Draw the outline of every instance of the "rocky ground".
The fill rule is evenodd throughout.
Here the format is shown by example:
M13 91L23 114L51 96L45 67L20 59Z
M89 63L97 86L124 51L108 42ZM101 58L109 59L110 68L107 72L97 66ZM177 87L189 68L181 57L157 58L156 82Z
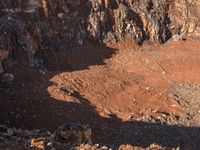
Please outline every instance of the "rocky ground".
M6 78L13 79L13 81L1 83L0 100L0 119L2 123L7 125L6 134L1 133L0 139L2 147L5 147L4 139L17 138L17 133L10 137L11 132L7 128L20 128L28 132L34 133L29 129L41 129L38 131L48 130L49 135L41 136L42 134L35 136L32 135L26 136L30 145L33 138L47 138L52 135L57 128L63 124L67 123L84 124L89 124L92 131L92 137L93 144L98 143L101 147L111 149L170 149L199 150L200 128L199 108L200 106L200 76L199 40L192 40L180 41L162 45L154 45L146 44L142 46L138 46L129 41L118 44L110 48L89 44L79 50L49 54L47 59L51 60L47 70L33 67L29 67L28 62L22 58L15 60L13 69L9 73L13 75ZM97 149L98 145L89 148L92 149ZM90 146L85 145L86 149Z
M62 50L63 51L70 48L73 49L77 49L91 41L99 43L103 45L115 44L124 41L125 39L129 39L140 45L146 42L151 42L160 44L176 40L185 39L189 37L200 37L200 31L199 17L200 13L200 1L182 0L184 1L176 0L62 0L58 1L52 0L1 0L0 5L0 50L1 54L16 56L26 53L30 66L44 66L48 63L45 58L46 53ZM0 60L8 58L4 55ZM5 66L3 70L7 70Z
M200 1L182 0L59 0L0 0L0 125L0 149L30 149L34 148L47 149L59 149L59 142L62 149L79 149L93 149L169 149L198 150L200 135L200 82L200 63L199 46L200 26L199 22L200 8ZM90 146L91 141L100 145ZM63 124L66 128L66 132L62 130ZM62 136L56 138L57 133Z

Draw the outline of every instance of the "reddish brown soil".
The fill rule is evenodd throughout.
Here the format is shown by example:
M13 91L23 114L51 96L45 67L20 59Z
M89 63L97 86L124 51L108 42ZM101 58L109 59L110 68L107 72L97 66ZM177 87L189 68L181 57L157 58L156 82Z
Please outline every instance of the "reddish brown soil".
M147 44L143 46L135 46L129 41L116 45L115 48L104 48L90 44L79 50L72 50L64 54L56 53L49 54L48 59L48 67L50 71L44 71L27 67L23 61L16 63L13 72L15 76L15 83L5 90L1 90L0 97L0 109L1 113L0 120L9 120L11 125L27 128L46 128L52 130L66 122L90 124L93 131L93 135L94 143L100 143L108 145L112 147L123 144L130 144L141 147L146 147L153 143L157 143L164 146L171 147L189 147L195 149L198 145L198 138L194 135L192 140L193 144L189 139L188 134L199 133L198 122L188 125L184 124L184 112L186 105L180 103L171 96L170 91L173 87L180 83L200 84L200 42L196 40L187 40L160 46ZM170 122L170 117L175 119Z

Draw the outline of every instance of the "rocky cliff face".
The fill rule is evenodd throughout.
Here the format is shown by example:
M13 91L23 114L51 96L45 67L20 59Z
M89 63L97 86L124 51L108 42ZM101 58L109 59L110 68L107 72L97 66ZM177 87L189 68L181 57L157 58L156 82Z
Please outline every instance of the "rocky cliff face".
M68 48L76 48L80 47L89 40L92 40L100 43L107 44L115 43L127 39L131 39L140 44L144 43L144 41L150 41L158 43L164 43L170 39L180 39L188 37L200 37L200 0L116 0L17 0L1 0L0 5L0 61L0 72L3 72L4 63L2 61L10 55L17 55L22 52L27 54L27 58L29 59L30 65L35 66L40 65L45 63L43 58L46 52L51 51L64 50ZM35 57L36 55L42 57Z
M187 36L193 36L195 37L200 35L199 26L199 12L200 3L199 1L179 0L109 0L97 0L95 1L91 0L90 2L91 4L89 18L87 17L88 22L87 27L89 34L94 38L105 43L112 42L121 41L127 38L136 40L134 41L141 45L145 40L150 40L154 42L163 43L172 38L182 37Z

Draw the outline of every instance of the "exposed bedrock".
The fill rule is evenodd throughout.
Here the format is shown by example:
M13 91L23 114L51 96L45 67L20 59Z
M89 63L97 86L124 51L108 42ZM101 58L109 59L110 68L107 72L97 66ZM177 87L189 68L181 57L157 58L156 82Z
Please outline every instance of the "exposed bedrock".
M22 53L26 54L31 66L40 66L41 64L45 64L45 54L49 51L65 50L71 48L79 48L90 40L106 45L116 43L128 39L134 40L137 44L141 44L145 41L151 41L157 43L164 43L170 39L174 39L175 40L190 37L200 37L200 0L118 0L17 0L1 0L0 5L0 73L7 68L9 68L3 61L8 59L8 56L16 56Z

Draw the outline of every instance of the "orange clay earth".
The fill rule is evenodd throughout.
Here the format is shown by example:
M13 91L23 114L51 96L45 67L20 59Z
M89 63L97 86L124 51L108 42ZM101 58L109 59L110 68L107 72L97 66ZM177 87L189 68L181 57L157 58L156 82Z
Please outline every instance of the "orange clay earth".
M45 128L53 131L56 128L66 122L88 124L92 127L92 138L95 143L99 143L111 146L125 144L130 144L141 147L147 147L154 142L164 146L171 147L177 147L182 146L178 139L179 135L178 131L189 131L198 130L200 118L193 119L185 112L193 112L193 116L197 115L197 108L186 102L183 97L180 98L181 89L189 89L182 86L186 86L196 91L189 90L194 94L194 99L200 101L200 92L195 88L191 88L200 84L200 41L194 40L179 41L163 45L157 45L145 44L142 46L136 46L129 41L108 47L97 46L93 44L89 44L79 50L72 50L65 52L57 52L48 54L48 71L40 70L28 67L22 57L20 63L16 61L13 72L15 79L14 84L6 89L0 92L0 102L1 118L9 120L11 125L30 129L37 128ZM183 96L187 97L188 92Z

